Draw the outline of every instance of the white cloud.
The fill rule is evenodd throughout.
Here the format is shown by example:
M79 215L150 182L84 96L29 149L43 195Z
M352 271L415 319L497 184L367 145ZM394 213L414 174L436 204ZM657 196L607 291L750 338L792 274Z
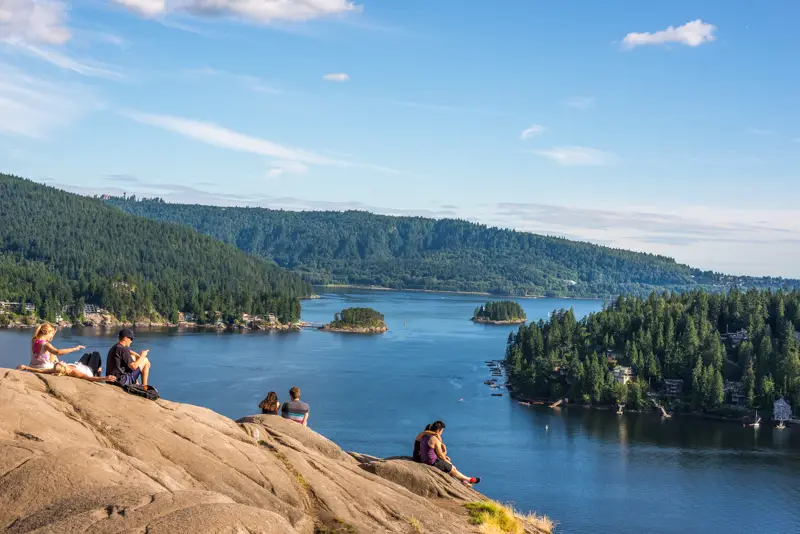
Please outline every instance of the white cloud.
M17 50L52 64L63 69L71 71L84 76L108 79L113 80L121 80L123 76L107 66L100 63L88 60L79 60L60 52L47 48L42 48L24 43L20 42L13 42L12 44Z
M111 1L138 13L146 17L153 17L165 13L167 9L166 0L113 0Z
M534 124L522 131L520 135L520 139L525 140L537 136L542 135L546 131L546 127L538 124Z
M346 82L350 80L349 74L341 73L330 73L323 76L323 80L334 82Z
M54 0L0 0L0 40L7 41L17 41L41 43L57 45L67 42L71 36L70 32L66 25L67 15L67 6L65 2Z
M595 101L595 97L585 96L576 96L568 99L565 103L567 107L579 109L586 109L594 106Z
M398 174L397 170L385 167L331 158L302 149L282 145L272 141L234 131L213 123L203 122L175 116L151 114L132 110L119 112L123 115L137 122L161 128L213 146L270 157L280 161L274 168L281 168L285 172L302 172L307 165L314 165L368 169L383 173Z
M749 131L748 132L754 135L761 136L768 136L775 135L776 131L769 129L755 128L751 128L747 130Z
M301 174L307 172L309 168L307 165L294 161L279 161L274 163L272 167L267 170L267 177L278 177L287 174Z
M197 16L214 17L234 17L261 23L281 21L299 22L359 10L360 6L349 0L112 0L116 3L147 17L152 17L175 11L184 11Z
M800 137L792 139L792 143L796 143L800 144Z
M712 24L704 23L700 18L678 27L671 26L664 30L657 31L652 33L646 32L634 32L627 34L623 40L623 45L627 48L633 48L637 46L648 45L661 45L671 43L683 44L688 46L695 47L712 41L716 39L715 33L718 28Z
M80 85L51 82L30 76L12 66L0 63L0 133L35 138L45 138L57 130L80 118L97 106L95 97L88 89Z
M593 148L577 146L563 146L561 147L555 147L551 149L534 151L535 154L545 157L561 165L568 166L602 166L611 164L618 160L617 156L609 152Z

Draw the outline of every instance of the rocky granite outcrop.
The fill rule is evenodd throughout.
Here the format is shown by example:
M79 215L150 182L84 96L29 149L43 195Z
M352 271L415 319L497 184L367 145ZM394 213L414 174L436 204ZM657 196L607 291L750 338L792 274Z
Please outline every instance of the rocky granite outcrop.
M116 386L0 368L0 527L11 533L238 533L303 534L326 533L449 533L478 532L465 516L463 503L485 498L432 468L401 459L384 460L342 451L336 444L308 429L275 416L251 416L235 422L205 408L162 400L154 402L128 395Z

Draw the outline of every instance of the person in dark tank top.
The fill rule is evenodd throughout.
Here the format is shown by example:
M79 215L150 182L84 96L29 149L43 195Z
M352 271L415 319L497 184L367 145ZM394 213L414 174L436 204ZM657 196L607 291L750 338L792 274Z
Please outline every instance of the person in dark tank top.
M466 486L470 487L472 484L479 483L482 479L474 477L467 477L455 468L447 454L442 441L442 434L446 426L444 422L440 421L436 421L430 425L430 430L424 432L420 442L420 456L422 463L435 467L441 471L449 474L460 481Z
M281 406L278 399L276 392L270 391L267 395L265 399L260 402L259 406L262 414L271 415L279 415Z

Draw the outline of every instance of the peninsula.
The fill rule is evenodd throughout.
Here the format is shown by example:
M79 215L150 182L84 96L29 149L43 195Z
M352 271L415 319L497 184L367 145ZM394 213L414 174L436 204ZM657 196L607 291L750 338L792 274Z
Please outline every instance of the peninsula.
M354 307L352 308L347 308L335 314L333 321L321 327L322 331L349 333L363 333L367 334L384 333L389 330L382 314L371 308Z
M553 525L545 518L521 517L432 467L413 462L410 458L385 459L343 451L339 446L310 429L279 417L255 415L234 421L205 408L163 400L150 401L125 393L121 388L68 377L41 375L0 368L0 456L3 460L3 482L0 486L0 523L7 532L91 532L106 534L121 532L240 532L280 534L345 533L483 533L477 521L492 522L492 516L473 514L478 509L500 514L507 528L496 532L543 534Z
M494 302L489 302L475 309L473 316L471 320L477 323L498 325L521 324L525 323L527 319L525 312L518 302L512 301L496 301Z

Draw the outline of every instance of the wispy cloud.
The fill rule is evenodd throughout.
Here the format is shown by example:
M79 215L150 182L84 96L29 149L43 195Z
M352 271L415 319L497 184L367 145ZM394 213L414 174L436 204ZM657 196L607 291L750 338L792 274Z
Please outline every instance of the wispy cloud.
M54 45L64 44L70 39L71 33L67 26L67 3L56 0L0 0L0 40L39 43Z
M233 80L250 90L255 92L273 94L279 94L284 92L273 86L264 80L255 76L231 72L223 70L215 69L208 67L197 69L190 69L183 72L188 76L207 77L219 77L229 80Z
M585 109L593 107L596 101L595 97L587 96L576 96L567 99L565 103L567 107L578 109Z
M541 125L537 124L533 124L521 132L520 137L521 140L525 140L537 136L541 135L548 129Z
M792 139L791 143L796 143L800 144L800 137Z
M30 76L12 66L0 63L0 128L0 132L32 138L46 138L55 131L69 124L98 107L96 96L90 89L80 85L64 83L53 83L43 79Z
M90 60L80 60L68 55L49 48L44 48L17 41L10 42L16 50L61 68L84 76L100 78L111 80L123 80L123 75L110 67L101 63Z
M323 80L333 82L346 82L350 80L349 74L344 73L331 73L323 75Z
M588 147L576 146L563 146L549 149L533 151L536 154L549 159L563 166L603 166L612 164L620 160L616 155L610 152Z
M307 165L296 161L277 161L268 169L266 173L268 177L279 177L288 174L301 174L307 172L309 168Z
M360 6L348 0L184 0L180 2L161 0L111 0L115 3L146 17L158 17L174 11L182 11L200 17L228 17L261 23L266 23L283 21L300 22L325 17L339 15L359 10Z
M700 18L678 27L670 26L664 30L653 32L636 32L628 33L623 40L623 47L630 49L638 46L651 45L662 45L671 43L687 45L693 47L716 40L715 33L717 29L716 25L705 23Z
M754 128L749 128L748 131L750 134L760 136L769 136L774 135L777 133L775 131L770 129Z
M151 114L133 110L119 112L134 121L167 130L197 141L222 148L265 156L281 162L274 167L287 170L289 162L297 164L357 168L364 168L386 173L396 174L400 171L386 167L331 158L303 149L286 146L269 140L231 130L219 125L176 116ZM296 170L300 167L296 165L292 170Z

